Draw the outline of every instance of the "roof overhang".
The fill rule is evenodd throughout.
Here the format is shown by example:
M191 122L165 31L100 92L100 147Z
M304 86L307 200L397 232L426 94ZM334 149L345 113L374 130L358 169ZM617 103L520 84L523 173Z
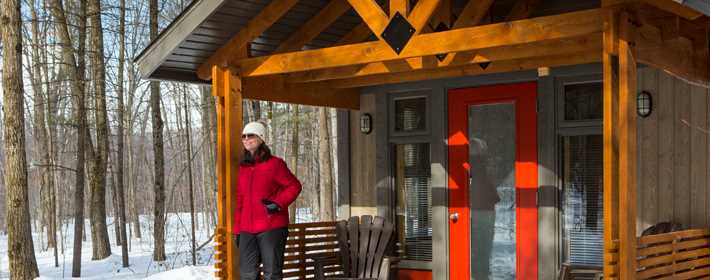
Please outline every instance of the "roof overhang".
M228 0L195 0L154 40L135 58L142 79L174 80L177 81L201 83L207 83L207 81L200 80L194 73L178 71L163 71L155 72L159 67L188 36L193 32L211 15Z

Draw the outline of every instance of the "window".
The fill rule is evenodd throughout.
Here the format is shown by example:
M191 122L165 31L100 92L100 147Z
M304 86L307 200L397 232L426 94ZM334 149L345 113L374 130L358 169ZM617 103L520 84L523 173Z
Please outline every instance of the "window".
M411 267L418 267L423 264L418 262L432 262L432 197L430 139L429 132L429 92L425 90L418 90L398 93L390 100L390 133L389 138L390 146L390 173L393 180L393 210L401 259Z
M562 261L575 265L603 266L603 230L604 226L603 215L603 138L601 134L603 105L603 90L602 83L594 76L562 81L561 85L560 130L560 155L561 195L560 199L561 211L561 223Z
M598 82L594 82L592 83L584 83L568 84L564 85L564 121L570 121L595 120L602 120L602 83Z
M603 141L601 135L583 135L581 136L568 136L562 137L562 174L563 186L562 205L563 213L562 217L563 233L562 239L563 245L563 261L574 264L602 266L603 260L603 180L602 167Z
M416 144L399 144L394 146L394 154L395 163L394 170L396 197L396 219L398 238L403 254L401 259L420 261L432 261L431 191L431 179L429 143L418 143Z
M427 97L414 97L416 98L396 99L394 101L394 109L395 113L394 120L394 132L398 134L404 133L421 132L425 132L427 128L427 108L426 110L427 101Z

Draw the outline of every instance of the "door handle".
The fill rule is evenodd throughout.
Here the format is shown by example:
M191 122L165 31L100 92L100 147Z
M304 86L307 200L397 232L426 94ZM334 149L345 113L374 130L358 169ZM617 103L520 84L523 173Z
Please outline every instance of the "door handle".
M453 212L455 213L450 214L450 217L449 218L455 223L457 222L459 218L459 213L457 212Z

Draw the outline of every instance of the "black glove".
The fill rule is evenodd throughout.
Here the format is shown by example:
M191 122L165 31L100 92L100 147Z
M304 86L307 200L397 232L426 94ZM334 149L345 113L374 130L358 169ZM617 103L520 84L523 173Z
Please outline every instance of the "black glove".
M277 204L270 200L266 199L262 199L262 205L263 203L269 215L270 214L274 214L280 211L281 210L279 206Z

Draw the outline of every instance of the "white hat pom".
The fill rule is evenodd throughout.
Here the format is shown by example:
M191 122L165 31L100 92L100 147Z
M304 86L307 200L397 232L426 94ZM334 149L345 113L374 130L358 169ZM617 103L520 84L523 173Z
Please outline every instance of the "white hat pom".
M256 122L251 122L249 123L243 128L242 135L250 134L254 134L256 135L264 141L265 141L265 133L266 129L264 125L264 124L254 121Z

